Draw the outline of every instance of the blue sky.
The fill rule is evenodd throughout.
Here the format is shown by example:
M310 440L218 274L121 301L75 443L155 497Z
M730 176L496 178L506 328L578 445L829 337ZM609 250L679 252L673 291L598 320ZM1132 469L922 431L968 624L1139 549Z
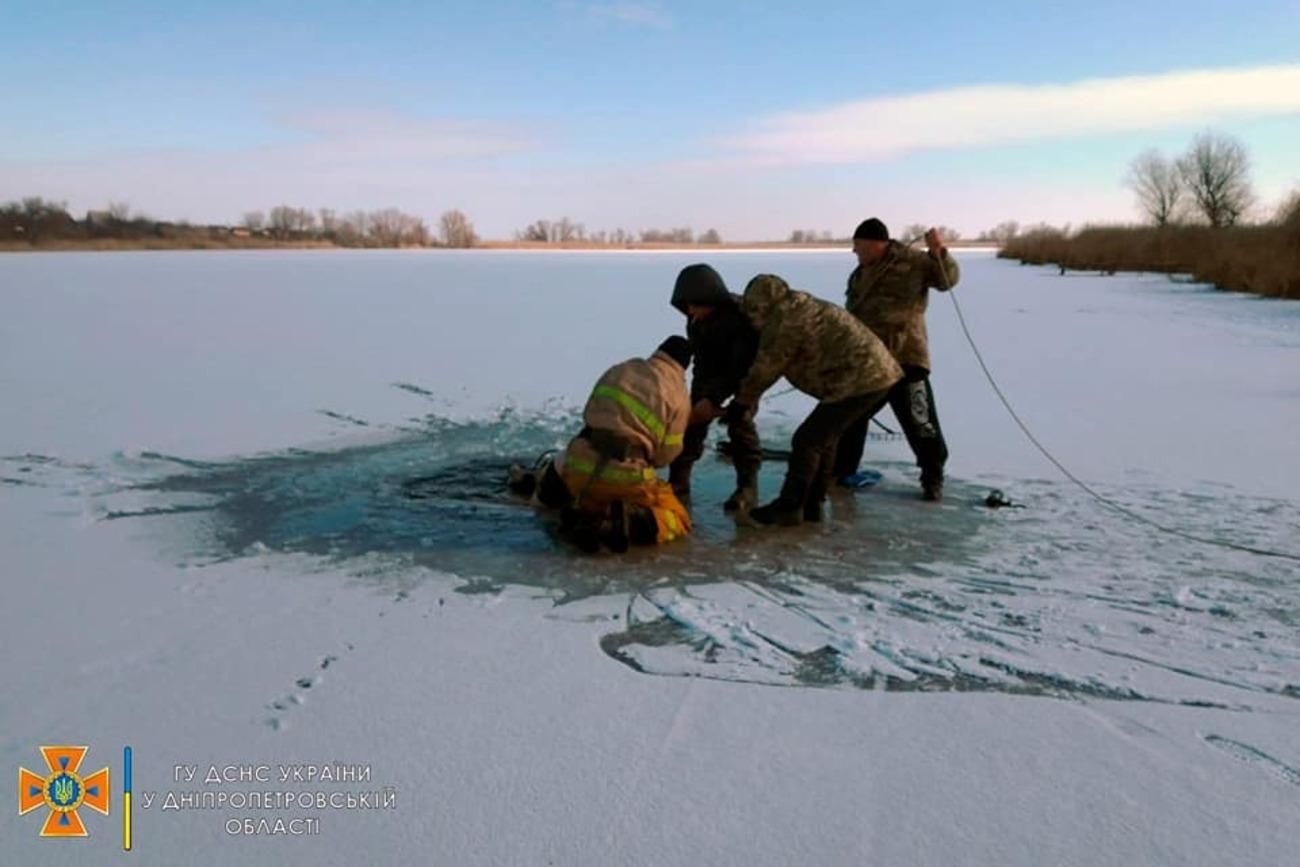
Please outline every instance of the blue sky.
M429 217L458 206L489 236L505 237L535 218L568 215L594 228L717 227L728 238L782 237L796 227L846 231L864 215L877 213L891 223L947 223L972 233L1006 219L1076 223L1137 217L1122 180L1126 164L1146 146L1181 151L1195 133L1208 127L1237 136L1250 147L1262 209L1300 183L1300 102L1286 95L1300 66L1300 3L1212 4L893 4L829 2L764 6L754 2L645 2L417 3L77 2L0 0L0 119L0 199L39 194L67 200L77 210L119 199L158 217L224 221L281 203L347 209L397 206Z

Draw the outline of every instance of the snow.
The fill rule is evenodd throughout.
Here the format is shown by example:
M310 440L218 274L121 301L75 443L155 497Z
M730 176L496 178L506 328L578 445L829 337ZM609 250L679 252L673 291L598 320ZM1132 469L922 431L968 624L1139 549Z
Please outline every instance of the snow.
M835 499L827 526L772 533L734 527L720 512L730 469L707 458L697 471L698 538L669 550L587 559L556 548L542 524L495 495L498 465L564 442L588 387L606 364L648 351L682 322L666 301L677 269L710 254L310 252L16 255L0 258L0 545L5 573L0 628L11 661L0 680L0 754L9 768L40 769L40 744L89 744L86 768L113 767L114 816L84 813L89 840L41 840L38 820L9 810L0 824L3 863L279 864L428 863L475 864L1285 864L1294 858L1294 814L1300 799L1300 601L1296 563L1166 537L1108 510L1055 474L1020 435L985 383L945 297L932 299L930 318L938 408L953 451L946 502L920 503L905 444L869 442L867 462L885 473L879 487ZM986 359L1025 421L1070 469L1127 508L1196 535L1297 552L1300 305L1228 295L1161 277L1059 275L963 251L962 307ZM374 789L396 786L396 810L321 811L318 836L246 838L226 834L226 819L283 812L142 809L140 793L217 789L173 781L174 765L368 763ZM729 253L714 260L734 290L761 271L837 300L850 263L846 252ZM134 852L119 851L121 747L135 749ZM786 394L764 402L759 424L773 443L788 435L809 401ZM986 510L981 501L996 486L1027 508ZM767 466L763 490L775 491L781 467Z

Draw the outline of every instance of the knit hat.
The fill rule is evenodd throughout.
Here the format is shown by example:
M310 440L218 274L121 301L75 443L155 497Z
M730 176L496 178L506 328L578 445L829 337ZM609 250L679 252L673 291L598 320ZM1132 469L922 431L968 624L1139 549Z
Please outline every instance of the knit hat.
M890 236L886 226L879 218L872 217L859 224L853 235L854 240L890 241Z
M667 355L678 363L684 369L689 367L692 357L692 352L689 341L685 337L674 335L663 341L659 346L657 351Z

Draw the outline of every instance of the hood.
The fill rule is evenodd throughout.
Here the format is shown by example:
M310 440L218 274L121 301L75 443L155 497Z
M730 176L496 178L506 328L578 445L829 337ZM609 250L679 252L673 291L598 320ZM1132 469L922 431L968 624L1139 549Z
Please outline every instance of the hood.
M768 274L760 274L752 279L747 286L743 298L743 310L754 321L761 322L766 318L770 311L790 295L790 287L781 277Z
M702 263L688 266L678 274L671 300L671 305L684 314L689 304L720 306L735 305L735 298L728 290L723 279L713 267Z

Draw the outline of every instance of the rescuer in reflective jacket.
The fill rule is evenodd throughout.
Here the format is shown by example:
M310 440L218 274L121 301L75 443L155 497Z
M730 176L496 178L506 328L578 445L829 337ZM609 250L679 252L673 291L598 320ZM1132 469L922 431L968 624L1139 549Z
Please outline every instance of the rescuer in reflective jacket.
M613 366L599 378L583 410L584 428L571 440L561 457L531 472L512 467L510 485L518 493L531 495L541 505L562 510L562 532L584 550L595 552L602 542L615 552L625 551L630 544L661 544L685 536L692 530L689 515L668 484L657 477L656 469L666 467L681 453L691 405L684 375L692 357L687 339L676 335L664 341L650 358L629 360Z

